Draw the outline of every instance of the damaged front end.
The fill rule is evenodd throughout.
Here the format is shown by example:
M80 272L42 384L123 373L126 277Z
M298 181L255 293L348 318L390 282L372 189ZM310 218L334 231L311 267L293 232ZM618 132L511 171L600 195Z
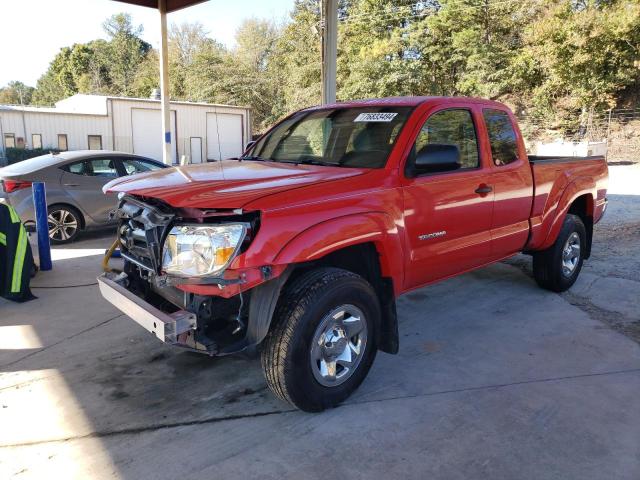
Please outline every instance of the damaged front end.
M245 251L259 229L260 219L258 212L245 213L240 210L214 210L174 209L160 201L126 195L121 198L116 214L118 218L118 237L124 265L124 272L106 273L98 278L103 297L165 343L212 355L221 355L240 351L260 342L266 334L279 292L286 275L274 279L271 267L229 269L230 264Z

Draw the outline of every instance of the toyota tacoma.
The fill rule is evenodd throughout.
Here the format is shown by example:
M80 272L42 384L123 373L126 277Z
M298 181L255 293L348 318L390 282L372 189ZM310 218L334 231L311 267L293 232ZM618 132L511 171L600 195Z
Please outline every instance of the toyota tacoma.
M542 287L559 293L572 286L591 251L593 227L606 211L607 164L603 157L529 157L513 113L502 103L481 99L450 97L402 97L340 103L304 109L288 116L247 147L242 156L219 162L171 168L113 180L104 189L119 196L117 239L112 248L120 247L124 271L109 271L98 279L103 296L164 343L211 355L223 355L258 348L268 387L280 398L305 411L319 411L344 401L365 379L378 350L397 354L399 343L396 297L412 290L496 262L522 252L532 255L534 280Z

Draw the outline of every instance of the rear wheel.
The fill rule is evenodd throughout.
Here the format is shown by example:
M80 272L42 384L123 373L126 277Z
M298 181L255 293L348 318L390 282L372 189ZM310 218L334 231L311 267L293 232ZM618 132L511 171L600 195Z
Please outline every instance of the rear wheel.
M533 254L533 268L534 278L540 287L557 292L561 292L570 288L575 282L581 270L586 249L586 229L580 217L568 213L556 241L549 249Z
M277 396L304 411L315 412L336 406L350 395L366 377L376 355L375 326L379 323L380 313L379 301L371 285L361 277L350 272L334 268L322 268L304 274L292 282L279 301L272 329L265 340L262 352L262 365L268 385Z
M48 222L49 236L52 243L60 244L74 241L77 237L80 231L81 223L81 216L76 208L66 205L54 205L48 208Z

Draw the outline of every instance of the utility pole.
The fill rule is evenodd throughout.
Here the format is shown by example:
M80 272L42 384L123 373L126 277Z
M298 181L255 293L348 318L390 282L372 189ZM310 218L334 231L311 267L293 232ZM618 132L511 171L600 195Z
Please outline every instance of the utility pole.
M23 93L22 88L18 88L17 90L19 94L20 100L22 118L23 130L23 144L25 148L28 148L26 123L24 107Z
M322 81L322 104L326 104L335 103L336 99L337 56L337 33L338 21L337 14L338 0L322 0L321 7L322 33L322 67L321 71Z
M162 128L163 154L163 162L167 165L172 165L172 146L170 112L169 80L168 71L168 57L167 22L166 17L167 13L166 0L158 0L158 8L160 15L161 43L160 48L160 80L161 102Z

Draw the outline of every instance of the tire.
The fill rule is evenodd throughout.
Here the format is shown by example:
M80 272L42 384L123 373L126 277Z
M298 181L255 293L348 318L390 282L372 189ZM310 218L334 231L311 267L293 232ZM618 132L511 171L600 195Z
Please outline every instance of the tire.
M556 292L562 292L568 290L575 282L582 268L586 246L586 229L580 217L572 214L567 214L560 232L554 244L546 250L534 253L533 258L533 268L534 278L540 287Z
M48 215L49 237L52 244L63 244L70 243L76 240L81 230L82 224L82 217L79 211L74 207L64 204L51 205L48 209Z
M372 286L358 275L336 268L320 268L303 274L292 282L285 290L278 302L272 327L264 342L261 354L261 362L268 386L281 399L306 412L317 412L336 406L350 396L364 380L374 360L377 349L375 328L379 324L381 316L379 301ZM343 361L347 357L351 357L351 363ZM361 332L351 336L359 327Z

